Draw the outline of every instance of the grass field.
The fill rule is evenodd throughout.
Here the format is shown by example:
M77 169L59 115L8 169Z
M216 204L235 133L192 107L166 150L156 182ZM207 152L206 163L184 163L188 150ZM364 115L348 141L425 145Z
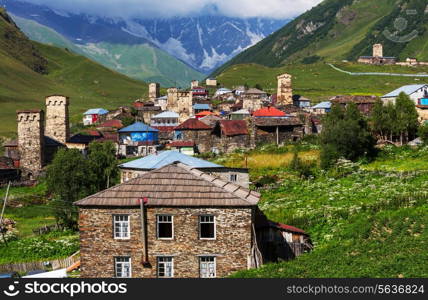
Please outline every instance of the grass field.
M259 83L268 93L276 93L277 83L276 76L283 73L290 73L293 77L293 93L302 95L316 102L328 100L331 97L337 95L374 95L381 96L399 87L409 84L416 84L428 82L428 79L384 76L352 76L336 71L329 66L323 63L310 64L312 65L296 64L292 64L277 68L270 68L254 64L238 65L232 66L227 69L217 77L220 83L226 87L230 87L247 84L252 87ZM421 68L415 69L406 67L394 66L368 66L350 63L337 63L336 66L347 71L356 72L382 72L409 73L417 74L428 70Z
M250 171L251 181L256 180L262 176L274 176L277 181L273 187L263 191L259 206L272 220L299 227L309 232L316 248L293 261L265 265L260 269L238 272L232 277L283 277L415 277L428 277L427 253L428 243L428 165L417 162L428 161L428 148L417 149L388 147L383 150L375 161L370 163L351 164L346 167L341 167L329 172L318 170L313 177L305 179L297 177L280 162L279 158L289 157L290 153L273 153L278 163L255 163ZM238 154L216 159L226 164L237 165ZM250 153L248 157L267 159L262 153ZM310 153L311 158L316 150L301 152L301 158Z

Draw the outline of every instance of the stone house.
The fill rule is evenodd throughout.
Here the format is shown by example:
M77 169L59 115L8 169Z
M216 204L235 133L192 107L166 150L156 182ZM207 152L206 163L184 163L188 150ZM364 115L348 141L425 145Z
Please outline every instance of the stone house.
M220 120L214 128L213 132L213 136L215 148L221 152L225 153L229 153L234 151L237 149L245 149L250 148L251 144L250 142L250 138L247 126L247 122L244 120Z
M300 140L304 136L305 126L304 122L298 117L293 117L277 118L273 117L271 118L253 118L250 123L251 133L252 146L255 146L259 144L275 144L279 145L287 142Z
M371 95L367 95L369 96L336 96L330 99L331 104L339 104L345 107L350 103L354 103L356 104L358 109L361 113L365 115L369 115L372 111L375 104L378 98L378 97Z
M122 183L129 180L145 174L158 168L160 168L172 163L177 162L183 163L207 174L220 178L221 180L231 182L240 186L247 188L249 187L249 174L248 169L242 168L230 168L207 161L176 151L162 151L155 154L119 165L120 174Z
M384 65L393 65L397 63L397 58L395 57L384 57L383 52L383 45L381 44L374 44L373 47L373 52L372 56L363 56L359 57L358 62L361 63L365 64Z
M224 277L236 271L258 266L263 262L255 234L255 215L260 195L230 182L226 182L181 163L173 163L111 188L76 202L79 209L80 250L81 276L87 278L131 277L142 278L207 278Z
M195 119L189 119L175 128L175 136L177 140L194 141L196 144L199 152L202 153L211 151L212 145L212 141L211 136L212 128L199 120Z
M147 124L150 124L151 122L152 117L161 113L162 111L161 107L159 106L155 106L153 102L146 102L148 103L144 103L144 105L136 107L137 113L137 118L138 120Z

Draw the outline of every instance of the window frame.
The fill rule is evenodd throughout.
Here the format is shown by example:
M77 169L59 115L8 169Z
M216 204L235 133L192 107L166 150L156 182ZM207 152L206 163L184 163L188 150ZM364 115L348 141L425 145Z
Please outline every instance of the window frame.
M216 240L217 238L216 226L217 224L216 220L216 216L212 214L203 214L198 216L198 226L199 232L198 234L199 240ZM210 224L212 223L214 227L214 237L203 237L201 236L202 232L201 229L201 225L202 223L206 223ZM213 222L202 222L202 217L211 217L213 218Z
M206 279L213 278L217 278L217 261L216 256L205 255L199 257L199 277L202 278ZM207 264L212 263L214 266L214 276L207 276L203 277L202 274L202 263L206 263ZM212 262L205 262L201 261L204 259L212 259ZM206 268L209 274L209 267Z
M132 258L129 256L116 256L118 257L114 257L114 266L115 278L127 278L132 278ZM123 265L128 264L129 264L129 277L120 276L120 277L118 275L118 264L121 264L122 266L122 271L123 269ZM128 262L122 262L117 260L120 259L128 259Z
M231 173L229 177L229 181L233 183L234 183L238 182L238 174L234 173Z
M159 240L174 240L174 216L169 214L159 214L157 215L156 216L156 238ZM160 237L159 234L159 223L170 223L168 222L159 222L159 217L171 217L171 237Z
M157 278L174 278L174 257L172 256L158 256L156 262L157 260L157 265L156 272ZM171 276L160 276L160 267L162 263L164 270L165 275L166 273L166 265L169 264L171 265ZM170 259L170 261L160 261L164 259Z
M113 238L116 240L130 240L131 238L131 228L130 215L128 214L113 214ZM127 222L128 226L127 227L127 235L126 237L116 236L116 224L119 223L119 224L123 222ZM127 217L127 221L116 221L116 217Z

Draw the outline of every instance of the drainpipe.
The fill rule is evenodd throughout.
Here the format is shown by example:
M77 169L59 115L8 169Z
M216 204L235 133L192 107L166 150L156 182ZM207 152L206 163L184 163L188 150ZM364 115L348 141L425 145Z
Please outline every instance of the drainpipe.
M147 240L146 225L146 221L145 217L146 213L145 205L147 202L147 198L143 198L139 200L140 202L140 209L141 229L141 237L143 245L143 252L142 263L144 267L146 267L150 266L150 264L148 258L148 245Z

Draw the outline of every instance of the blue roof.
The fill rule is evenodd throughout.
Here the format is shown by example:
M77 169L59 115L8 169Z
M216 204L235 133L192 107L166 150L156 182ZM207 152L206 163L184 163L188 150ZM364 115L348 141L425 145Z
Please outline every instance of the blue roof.
M90 109L85 112L84 115L101 115L106 114L110 111L108 111L102 108L96 108L94 109Z
M157 154L153 154L130 162L119 165L120 168L143 169L145 170L150 169L157 169L175 162L180 162L192 167L199 168L220 168L224 166L219 165L200 159L190 156L181 153L176 151L162 151Z
M324 101L326 102L322 102L312 107L314 109L330 109L331 107L331 102L329 101Z
M163 112L152 117L153 118L179 118L179 114L174 112L168 111L164 111L166 112Z
M194 104L193 107L196 110L210 110L211 108L209 104Z
M137 122L129 126L119 130L118 132L122 133L131 132L158 132L158 130L151 127L145 124L140 122Z
M428 86L427 84L417 84L413 85L409 85L403 86L381 97L382 98L387 98L398 97L400 93L404 92L406 95L410 95L414 93L420 89L426 86Z

